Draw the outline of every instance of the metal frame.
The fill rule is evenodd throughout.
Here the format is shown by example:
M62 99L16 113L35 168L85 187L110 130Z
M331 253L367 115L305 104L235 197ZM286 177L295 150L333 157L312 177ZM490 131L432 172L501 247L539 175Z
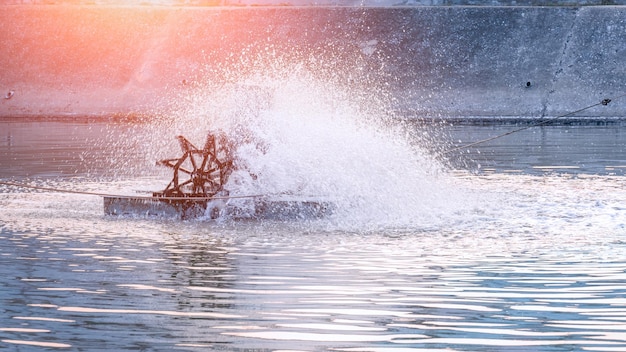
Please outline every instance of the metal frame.
M228 194L224 187L233 169L232 145L223 132L208 132L204 147L199 149L183 136L177 136L183 155L179 158L165 159L156 163L173 169L173 178L163 191L153 193L157 197L203 197L210 198L221 192L223 196Z

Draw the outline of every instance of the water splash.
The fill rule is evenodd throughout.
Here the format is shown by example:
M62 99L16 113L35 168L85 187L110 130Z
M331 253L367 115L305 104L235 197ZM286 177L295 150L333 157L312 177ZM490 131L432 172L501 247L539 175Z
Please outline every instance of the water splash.
M208 79L181 94L172 105L171 111L158 120L150 137L153 160L178 154L174 136L181 133L201 146L208 130L222 130L237 139L239 170L232 175L226 188L234 195L261 194L291 194L303 197L327 197L338 206L333 221L344 226L373 230L381 226L432 226L448 215L460 211L467 203L466 195L451 185L452 180L441 165L424 149L417 146L423 144L420 133L407 129L390 111L387 96L374 86L357 86L348 81L342 81L337 74L318 74L300 65L274 65L270 68L235 76L215 82ZM231 200L241 206L245 206L246 200Z

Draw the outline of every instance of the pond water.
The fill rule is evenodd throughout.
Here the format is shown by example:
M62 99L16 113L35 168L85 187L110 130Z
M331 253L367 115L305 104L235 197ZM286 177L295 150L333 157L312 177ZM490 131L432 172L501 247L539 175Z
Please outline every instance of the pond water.
M345 188L335 194L342 209L326 219L283 221L188 220L161 218L104 216L101 197L0 185L0 351L51 350L238 351L624 351L626 345L626 125L612 124L538 127L448 155L442 167L429 167L417 174L413 158L396 153L403 148L374 139L376 149L395 165L385 165L368 149L362 159L373 165L369 172L351 173L350 168L360 168L358 153L351 156L355 164L327 162L338 177L318 190ZM78 191L123 194L159 189L168 179L153 165L156 155L149 125L102 120L0 120L0 181ZM443 125L429 131L446 150L516 128L510 125ZM385 174L398 189L366 191ZM363 189L358 198L341 178L342 172ZM352 152L344 141L328 153ZM290 182L288 171L280 181ZM347 138L358 145L360 138ZM288 165L296 172L301 165Z

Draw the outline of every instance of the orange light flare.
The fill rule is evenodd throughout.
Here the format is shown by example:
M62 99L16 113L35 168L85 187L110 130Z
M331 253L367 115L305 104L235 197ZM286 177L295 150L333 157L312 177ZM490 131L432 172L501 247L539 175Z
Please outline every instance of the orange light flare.
M154 0L148 7L143 0L141 5L0 5L0 20L3 25L3 39L0 44L0 96L13 92L11 97L0 102L0 115L23 114L109 114L146 111L151 112L199 82L219 82L244 76L247 72L266 71L278 63L295 62L313 66L317 73L324 71L332 78L338 76L344 62L353 63L363 54L352 38L355 34L342 28L340 20L347 10L304 11L295 7L156 6L166 2Z
M229 30L238 27L232 16L219 15L224 9L167 6L123 5L64 5L0 5L0 21L3 25L3 39L0 44L0 96L14 92L0 104L0 115L21 114L81 114L106 113L150 109L176 89L192 81L198 75L208 56L214 60L229 56L228 52L244 44L235 32L228 34ZM163 4L154 0L154 4Z

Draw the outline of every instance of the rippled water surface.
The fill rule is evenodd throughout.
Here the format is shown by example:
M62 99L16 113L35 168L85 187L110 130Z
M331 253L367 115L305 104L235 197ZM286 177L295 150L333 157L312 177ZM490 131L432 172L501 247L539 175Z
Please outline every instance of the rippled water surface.
M624 177L626 129L616 125L579 127L551 126L524 134L470 151L471 159L457 154L454 161L483 172L451 171L432 174L432 181L447 191L438 191L456 203L432 208L409 205L372 214L367 206L355 205L326 219L310 221L222 221L104 216L100 196L58 193L0 185L0 351L50 350L235 351L624 351L626 345L626 181ZM126 158L119 158L114 136L134 135L142 127L108 122L4 122L0 122L0 179L56 188L108 193L125 193L150 190L162 183L148 166L150 157L132 140L123 145ZM463 126L442 132L453 144L508 130L511 126ZM550 136L543 146L537 144L537 134ZM524 150L512 153L512 144ZM381 195L380 201L394 205Z

